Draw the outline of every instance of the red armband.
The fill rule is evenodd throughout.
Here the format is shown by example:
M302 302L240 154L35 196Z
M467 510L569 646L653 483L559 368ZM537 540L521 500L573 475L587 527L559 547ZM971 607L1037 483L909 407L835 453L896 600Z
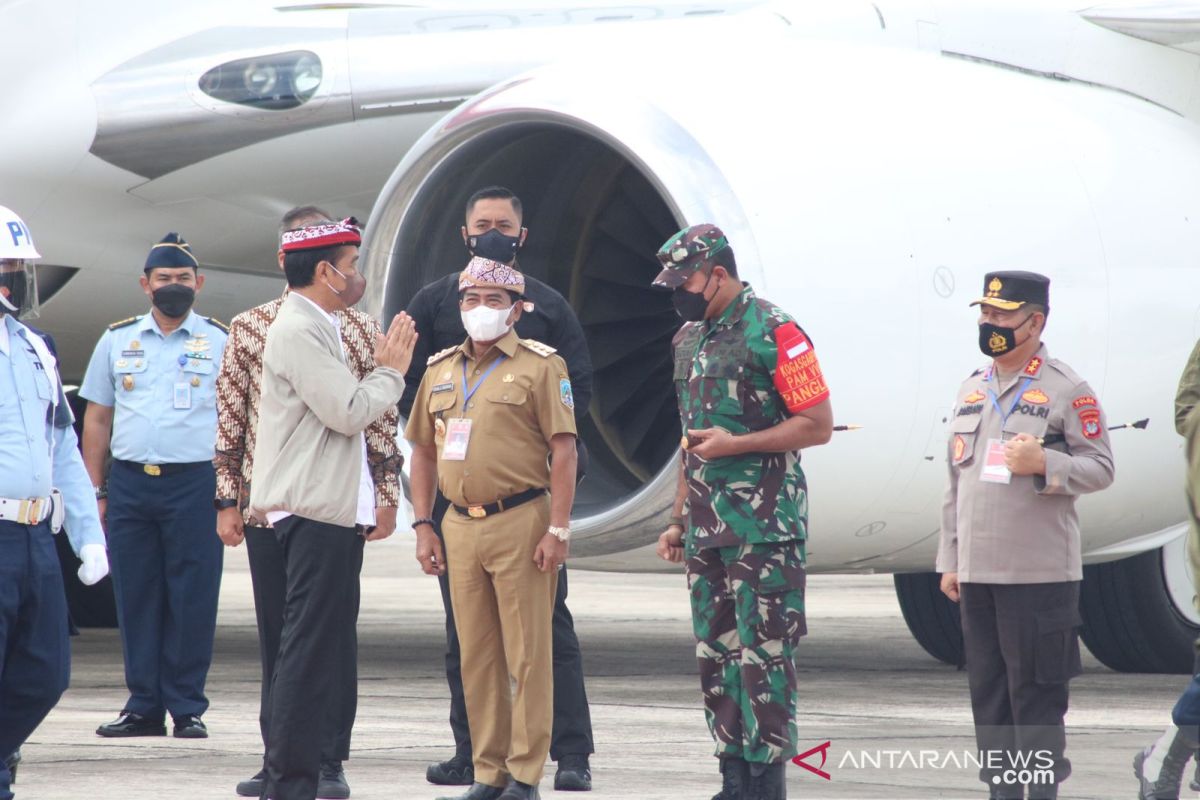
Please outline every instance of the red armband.
M818 404L828 398L830 393L811 343L804 333L795 322L788 322L774 329L774 333L777 350L777 361L774 376L774 383L789 412L795 414Z

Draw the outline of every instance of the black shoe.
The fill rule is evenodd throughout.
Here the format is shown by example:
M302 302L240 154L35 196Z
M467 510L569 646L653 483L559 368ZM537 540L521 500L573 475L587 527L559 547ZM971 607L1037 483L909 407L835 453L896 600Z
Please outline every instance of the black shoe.
M1133 762L1134 773L1139 782L1139 800L1177 800L1187 763L1197 752L1196 744L1187 737L1184 732L1172 725L1153 745L1146 747L1135 755Z
M523 783L514 779L510 779L509 783L500 796L499 794L498 800L540 800L540 795L537 786Z
M242 797L252 797L256 798L261 797L263 788L266 778L266 772L263 768L251 778L247 780L239 782L236 787L236 794Z
M95 731L100 737L111 737L165 736L167 731L163 719L153 720L132 712L123 712L116 720L99 726Z
M199 715L183 715L174 719L173 737L178 738L199 739L208 738L208 732L206 727Z
M554 781L554 790L559 791L592 791L592 778L587 754L581 755L563 755L558 761L558 766Z
M474 783L466 793L455 797L441 797L436 800L498 800L505 791L504 787L494 787L489 785L478 783Z
M744 759L733 757L720 757L720 767L722 775L722 790L711 800L746 800L749 781L749 765Z
M781 762L772 764L754 763L749 764L749 776L748 787L743 796L747 800L786 800L786 784L785 780L786 764Z
M350 797L350 788L345 778L344 769L340 760L326 760L321 762L316 796L320 800L343 800Z
M10 772L10 783L16 783L17 768L22 759L20 749L14 751L4 758L4 764Z
M430 765L426 772L426 780L430 783L438 785L456 785L471 786L474 782L474 775L472 757L456 754L452 759Z

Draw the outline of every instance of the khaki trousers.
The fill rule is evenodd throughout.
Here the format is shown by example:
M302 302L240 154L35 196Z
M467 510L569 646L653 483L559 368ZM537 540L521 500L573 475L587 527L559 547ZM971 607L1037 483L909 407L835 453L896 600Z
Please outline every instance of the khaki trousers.
M552 619L558 571L540 572L532 560L537 544L547 532L550 499L544 496L510 510L481 519L471 519L449 508L442 522L452 600L461 651L463 685L473 749L475 781L496 787L506 786L509 775L522 783L538 785L549 752L553 714L553 674Z

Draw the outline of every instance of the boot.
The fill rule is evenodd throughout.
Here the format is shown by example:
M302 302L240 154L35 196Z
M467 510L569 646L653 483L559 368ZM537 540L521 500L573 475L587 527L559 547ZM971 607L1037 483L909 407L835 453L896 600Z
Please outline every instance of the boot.
M785 778L786 762L769 764L755 763L749 764L749 787L745 795L746 800L786 800L786 785Z
M16 783L17 770L18 766L22 759L20 750L19 748L4 758L4 765L8 768L11 778L11 783Z
M1184 770L1188 759L1196 753L1198 745L1172 724L1156 742L1135 755L1133 763L1135 775L1139 781L1139 800L1178 800Z
M712 798L712 800L748 800L747 790L749 779L749 764L741 758L723 755L720 759L720 769L723 778L721 791Z

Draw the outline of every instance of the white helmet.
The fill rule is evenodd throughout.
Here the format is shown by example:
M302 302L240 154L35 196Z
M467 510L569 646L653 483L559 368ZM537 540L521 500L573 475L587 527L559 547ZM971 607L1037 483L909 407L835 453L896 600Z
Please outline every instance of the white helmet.
M32 260L41 258L34 244L28 228L19 216L6 207L0 205L0 313L13 313L19 318L30 318L38 316L39 308L36 274Z
M30 231L20 217L6 207L0 205L0 259L21 259L26 260L37 259L41 257L35 247Z

